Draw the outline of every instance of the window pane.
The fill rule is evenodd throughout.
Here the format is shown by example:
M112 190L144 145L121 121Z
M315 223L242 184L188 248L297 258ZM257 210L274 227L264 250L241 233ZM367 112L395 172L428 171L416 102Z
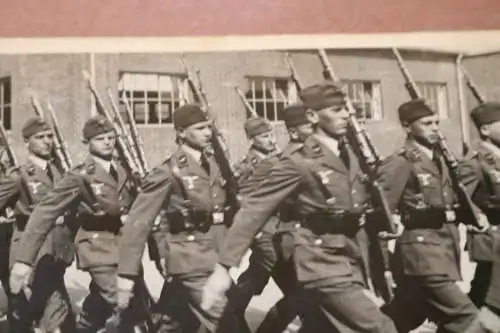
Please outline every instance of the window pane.
M8 78L1 78L0 81L1 90L3 90L3 103L6 104L10 104L11 102L11 82L10 78L6 77Z
M134 110L134 116L137 124L146 124L146 114L145 105L142 103L134 103L133 112Z
M359 119L363 119L378 120L382 119L382 111L380 87L379 82L350 80L344 80L345 87L344 88L348 96L356 108L356 114Z
M12 128L12 116L11 107L9 106L7 106L3 108L2 120L4 128L7 130L11 130Z
M245 93L245 97L250 105L254 108L256 112L259 116L264 117L271 121L275 121L282 120L281 112L284 107L293 101L291 99L288 87L292 84L290 79L276 78L248 78L248 89ZM247 117L251 117L251 113L247 110Z

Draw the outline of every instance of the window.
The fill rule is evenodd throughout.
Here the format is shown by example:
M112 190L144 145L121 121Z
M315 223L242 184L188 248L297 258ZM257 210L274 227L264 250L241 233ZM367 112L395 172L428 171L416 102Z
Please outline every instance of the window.
M366 120L381 120L383 117L381 97L381 87L379 82L374 81L352 80L342 80L346 93L356 108L357 112L357 118L363 121Z
M0 117L2 124L6 130L10 130L12 127L12 103L11 105L12 100L11 91L12 91L11 86L11 77L0 77Z
M279 121L283 120L282 111L287 105L296 101L297 99L297 90L292 80L287 78L247 77L248 87L245 96L249 103L259 116L263 117L271 121ZM252 116L247 110L247 117Z
M144 73L122 72L120 75L118 91L119 91L120 105L124 121L128 122L123 95L125 95L132 110L133 117L137 124L145 125L160 124L171 124L173 121L172 117L173 111L188 100L188 87L186 78L182 75L163 74L153 73Z
M429 82L417 82L417 86L422 96L432 109L438 114L441 119L444 119L448 117L448 108L447 87L445 83Z

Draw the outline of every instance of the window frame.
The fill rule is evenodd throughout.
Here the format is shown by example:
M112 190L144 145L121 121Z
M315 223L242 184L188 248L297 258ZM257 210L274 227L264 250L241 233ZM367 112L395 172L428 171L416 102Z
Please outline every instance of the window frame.
M355 117L360 121L364 123L376 122L385 121L384 105L382 89L382 84L381 80L377 79L359 79L343 78L339 80L343 89L347 96L353 104L355 106L359 104L357 100L349 96L349 92L348 85L351 84L359 84L364 85L365 83L369 83L378 87L378 98L379 102L378 109L378 117L366 118L366 112L363 112L364 118ZM373 115L376 115L376 112L373 112Z
M12 83L12 76L8 75L9 76L1 76L0 79L0 120L2 124L6 131L10 132L12 129L13 104ZM9 98L9 103L4 102L5 100L5 85L8 84L9 88L8 92ZM9 108L10 115L6 120L5 114L6 108ZM8 124L5 123L9 120Z
M182 82L182 87L178 86L177 88L179 91L183 90L184 92L179 96L184 96L185 99L179 97L179 105L183 105L187 102L189 103L193 98L192 93L190 92L186 74L178 72L148 71L134 70L120 70L118 73L118 85L117 83L118 101L119 107L123 106L124 102L122 98L122 93L127 92L131 93L139 91L144 93L144 103L141 105L147 105L148 98L146 94L153 92L157 94L157 99L160 103L156 103L155 105L161 104L161 94L164 93L173 93L160 90L140 90L120 89L120 83L124 75L147 75L156 76L157 81L162 76L172 79L180 79ZM173 112L175 109L173 106L170 116L170 121L168 122L149 123L149 117L146 109L144 113L145 117L144 123L137 121L137 116L134 109L132 108L133 117L137 127L140 128L174 128L173 119ZM128 95L129 103L134 104L134 99L130 99ZM129 124L128 117L124 123Z
M422 97L429 105L437 113L440 120L445 120L450 118L450 98L448 84L446 81L415 81L416 86L419 90ZM436 99L437 105L437 110L434 109L434 106L425 95L423 92L422 85L426 85L434 87L438 89L442 89L442 91L436 91L437 101ZM443 93L445 106L444 109L440 107L443 102L439 100L440 92Z
M280 91L277 88L277 81L282 81L287 83L287 96L282 100L272 99L274 106L274 118L269 120L267 109L262 116L272 123L275 124L283 124L284 120L279 119L279 115L278 104L282 102L284 103L284 108L298 101L298 91L291 77L283 76L252 75L245 75L246 90L244 93L246 99L250 106L255 109L256 102L266 104L267 99L255 97L255 81L262 81L263 83L267 81L272 81L273 86L276 91ZM246 111L246 119L252 117L250 113ZM250 92L254 95L250 98L247 96ZM273 94L271 90L271 96L275 96Z

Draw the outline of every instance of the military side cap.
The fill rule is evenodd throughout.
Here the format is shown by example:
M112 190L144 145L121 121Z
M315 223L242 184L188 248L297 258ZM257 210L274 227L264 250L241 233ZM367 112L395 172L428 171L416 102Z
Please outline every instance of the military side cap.
M472 110L470 114L471 118L477 127L479 127L486 124L490 124L495 122L500 121L500 103L496 102L489 102L480 105L476 107Z
M329 107L344 104L344 95L341 89L336 85L332 82L328 81L327 82L311 86L304 89L300 92L300 100L309 108L313 110L320 110Z
M417 120L424 117L434 115L435 113L426 103L423 99L417 99L406 102L399 106L398 111L400 121L403 125L407 124L407 125L412 123Z
M48 123L45 122L42 118L38 117L35 117L28 119L22 128L22 134L24 139L27 139L31 137L31 136L43 131L50 130L51 130L51 128Z
M85 122L83 129L83 139L88 140L98 135L110 132L110 131L114 131L114 127L108 119L102 116L98 115L99 116L92 117Z
M271 125L268 120L262 117L253 117L246 120L244 126L245 131L246 135L250 138L254 137L263 133L271 131L272 129Z
M283 110L283 116L285 124L287 128L294 127L310 123L306 115L307 107L303 104L299 103L290 105Z
M201 122L207 121L209 120L204 112L199 105L193 104L186 104L174 110L173 117L174 126L177 130L186 128L194 124Z

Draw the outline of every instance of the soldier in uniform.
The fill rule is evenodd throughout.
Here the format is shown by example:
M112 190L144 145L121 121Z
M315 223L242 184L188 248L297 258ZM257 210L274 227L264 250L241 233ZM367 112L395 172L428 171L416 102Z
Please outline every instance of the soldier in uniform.
M231 302L231 306L234 306L241 320L244 320L244 313L249 303L254 295L258 295L262 292L268 281L270 272L276 261L276 255L272 239L274 234L275 224L271 222L267 224L269 228L264 229L256 238L252 247L252 252L249 261L248 269L242 273L238 279L237 285L232 291ZM250 179L254 171L266 158L275 153L277 149L275 136L269 121L261 117L247 119L244 125L245 132L251 145L247 154L235 167L235 174L238 182L239 192L238 196L243 196L246 190L252 187Z
M211 332L238 332L236 316L230 313L223 315L226 300L222 297L215 307L207 311L200 307L201 301L202 287L213 270L217 257L216 251L219 247L216 229L225 223L226 198L225 181L210 149L212 134L211 122L199 106L194 104L187 104L174 111L174 125L177 132L179 146L177 150L161 165L152 170L145 180L138 196L129 212L120 243L120 258L118 284L119 290L119 301L122 307L126 306L131 295L135 277L138 275L142 254L156 217L163 208L166 212L166 218L168 225L168 250L166 263L169 276L169 282L182 297L171 303L187 302L200 323ZM176 332L182 329L182 320L174 307L165 309L160 328L161 332Z
M463 293L455 282L461 278L460 269L460 247L457 216L458 208L450 172L438 147L439 118L421 99L403 103L398 109L400 121L407 134L407 139L402 149L385 160L380 168L381 183L385 189L389 206L397 215L406 229L396 241L396 259L399 269L394 300L383 307L383 311L393 319L399 332L408 332L418 327L427 318L438 324L438 332L480 332L477 309L467 296Z
M9 319L10 331L15 332L29 332L34 321L42 329L47 332L72 332L74 327L74 319L68 294L64 284L64 274L66 266L72 262L73 246L70 238L54 239L57 234L67 235L68 231L65 226L57 225L50 233L44 243L39 245L43 248L34 260L33 276L29 277L29 287L31 291L26 290L30 300L20 289L12 288L12 299ZM22 128L22 135L28 147L28 158L25 164L8 170L6 176L0 180L0 210L13 210L15 221L13 234L10 247L10 267L12 267L15 258L22 250L20 240L24 232L28 219L34 208L53 187L55 182L61 177L61 170L52 162L54 144L52 130L48 124L39 117L29 118ZM60 220L64 218L64 214L60 214Z
M77 324L76 332L86 333L95 332L102 328L114 312L116 303L116 271L118 263L118 240L123 218L132 200L133 188L131 181L124 168L113 159L116 137L111 123L100 115L87 120L83 128L83 139L88 145L89 153L85 160L66 174L44 198L33 211L19 244L19 250L14 257L16 261L11 273L11 286L21 290L27 275L31 272L33 264L49 232L57 222L58 217L68 210L77 212L77 233L75 239L77 254L77 263L79 268L89 273L91 277L90 292L83 302L82 309ZM123 329L132 329L133 324L141 314L138 306L128 314L122 314L120 324Z
M8 312L8 308L11 296L9 284L9 274L10 270L9 263L10 246L13 233L14 218L12 210L10 210L1 215L0 216L0 279L7 303L0 306L0 318L5 316ZM3 179L7 170L6 164L0 161L0 179Z
M499 215L500 209L500 104L491 102L480 105L471 111L471 117L477 128L482 139L475 150L470 152L463 161L460 171L463 183L474 202L488 218L491 228L483 232L469 228L468 246L469 257L477 263L475 274L471 284L469 296L476 306L481 308L481 317L489 312L493 320L496 316L497 333L500 329L498 313L500 313L500 280L498 259L499 255L498 248L495 244L500 244Z
M284 200L293 196L298 214L296 219L301 221L294 232L294 250L293 255L297 277L305 295L300 300L304 307L318 306L328 319L329 326L323 326L316 332L325 332L334 329L341 332L396 332L394 325L363 292L364 286L359 259L361 255L355 236L364 226L365 203L369 200L356 155L345 143L348 123L348 114L343 95L337 87L329 82L304 89L301 93L301 99L307 107L307 116L310 122L316 125L316 131L299 148L282 156L277 164L271 168L265 180L243 199L242 205L234 220L214 271L204 288L202 307L209 310L231 285L229 269L238 265L256 235ZM307 313L306 322L311 319Z

